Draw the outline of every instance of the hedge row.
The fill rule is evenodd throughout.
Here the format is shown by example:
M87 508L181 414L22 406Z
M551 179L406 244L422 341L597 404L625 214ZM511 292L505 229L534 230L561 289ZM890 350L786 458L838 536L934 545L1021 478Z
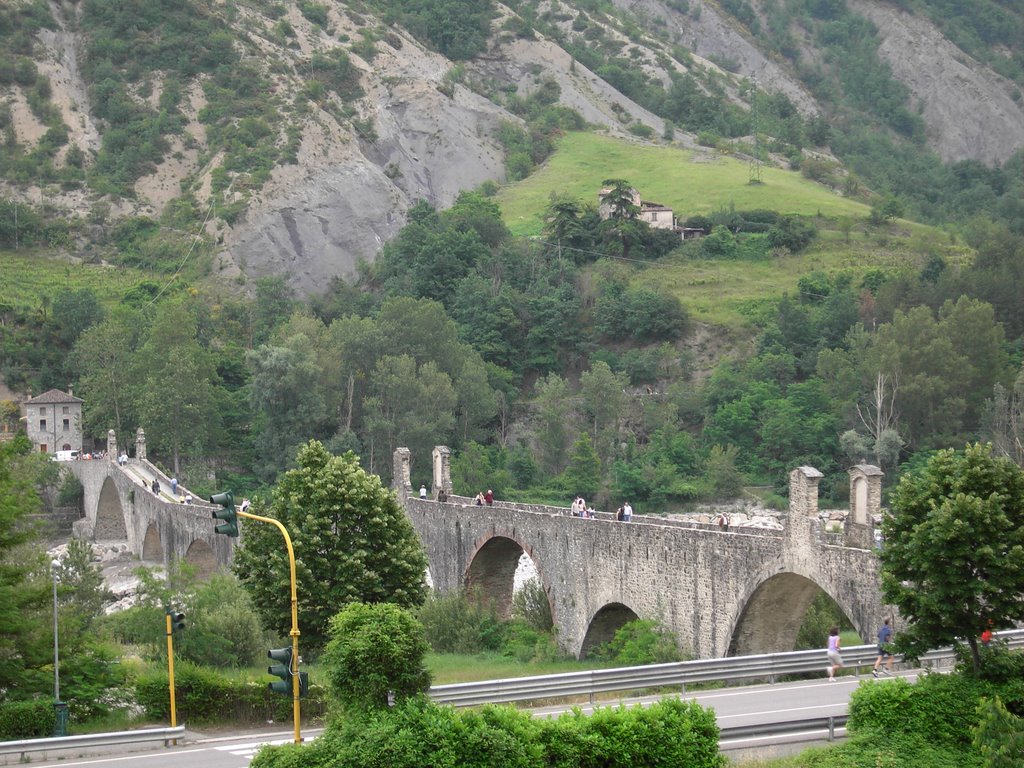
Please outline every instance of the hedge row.
M55 720L53 701L48 699L35 699L37 700L0 703L0 741L41 738L53 735Z
M175 681L176 712L178 720L196 724L216 722L260 723L291 720L292 715L292 697L270 692L266 684L232 679L216 671L191 665L182 665L176 668ZM167 673L155 673L141 676L136 680L136 698L148 718L156 720L168 720L170 716L169 686ZM327 707L326 690L318 686L311 686L309 695L302 700L302 713L304 718L323 718Z
M877 684L861 685L852 695L849 710L849 728L851 733L878 732L886 734L902 734L919 736L929 743L971 751L971 727L978 723L977 708L980 698L998 696L1011 711L1021 711L1024 707L1024 681L1020 679L997 683L957 674L929 674L921 676L915 684L899 679Z
M660 767L719 768L725 764L718 747L719 732L713 712L693 703L670 698L648 707L598 709L590 716L575 710L553 720L532 717L511 707L490 706L466 712L439 705L420 697L387 711L339 720L312 744L263 748L251 764L252 768L421 768L428 765L434 768L570 768L656 768Z

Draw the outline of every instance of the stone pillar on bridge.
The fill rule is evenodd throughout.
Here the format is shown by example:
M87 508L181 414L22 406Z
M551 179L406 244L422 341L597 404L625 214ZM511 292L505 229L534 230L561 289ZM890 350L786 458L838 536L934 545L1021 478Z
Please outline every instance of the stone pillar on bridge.
M844 526L844 546L869 549L873 546L874 517L881 512L882 479L884 474L878 466L862 464L849 468L850 484L850 510Z
M137 430L136 441L136 459L144 462L147 460L146 449L146 440L143 428L139 427Z
M400 501L412 495L412 488L410 472L410 450L406 447L400 447L395 450L393 457L393 486L398 493Z
M115 462L117 461L117 444L115 431L113 429L109 429L107 435L107 444L106 449L108 461Z
M818 517L818 484L823 475L815 467L801 466L791 471L789 475L789 517L786 527L786 536L794 543L801 543L807 545L816 540L820 525Z
M432 454L432 498L438 498L438 494L442 489L449 498L452 493L451 471L450 466L451 454L450 447L439 445L434 448Z

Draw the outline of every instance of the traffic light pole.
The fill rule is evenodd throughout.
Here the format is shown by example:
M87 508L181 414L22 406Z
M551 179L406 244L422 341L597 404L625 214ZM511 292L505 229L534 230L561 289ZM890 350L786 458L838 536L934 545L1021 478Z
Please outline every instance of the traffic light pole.
M293 701L294 741L298 745L302 742L300 730L300 698L299 659L298 641L300 633L298 626L297 602L296 567L292 542L287 530L281 522L275 519L261 516L242 511L237 511L237 516L275 525L283 536L286 544L290 569L291 623L290 635L292 642L291 667L291 677Z
M169 610L166 615L166 631L168 654L169 687L170 691L170 720L172 728L176 727L176 709L174 668L172 618Z

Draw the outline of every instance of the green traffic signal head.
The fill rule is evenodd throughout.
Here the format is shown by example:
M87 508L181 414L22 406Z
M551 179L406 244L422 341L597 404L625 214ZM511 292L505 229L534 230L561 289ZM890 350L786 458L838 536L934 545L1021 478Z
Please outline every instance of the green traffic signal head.
M267 654L269 658L280 663L268 666L268 674L281 678L281 680L268 683L268 687L270 691L288 695L292 693L291 669L292 663L292 647L281 648L269 650Z
M185 629L185 614L181 612L170 611L169 615L171 619L171 625L172 631L181 631Z
M216 494L210 497L211 503L222 505L223 509L212 511L212 518L225 521L215 527L215 532L219 534L223 534L234 537L239 535L237 515L233 499L233 495L231 491L227 491L222 493Z
M227 507L234 508L233 494L231 490L213 495L210 499L212 503Z

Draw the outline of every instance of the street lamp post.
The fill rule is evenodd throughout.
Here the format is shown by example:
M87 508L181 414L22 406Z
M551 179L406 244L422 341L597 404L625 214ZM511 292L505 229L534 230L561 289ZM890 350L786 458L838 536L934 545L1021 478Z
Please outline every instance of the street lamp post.
M60 700L59 657L58 612L57 586L59 569L61 565L60 560L54 559L51 563L51 567L53 586L53 623L54 645L54 705L55 715L54 736L60 737L67 735L67 704Z

